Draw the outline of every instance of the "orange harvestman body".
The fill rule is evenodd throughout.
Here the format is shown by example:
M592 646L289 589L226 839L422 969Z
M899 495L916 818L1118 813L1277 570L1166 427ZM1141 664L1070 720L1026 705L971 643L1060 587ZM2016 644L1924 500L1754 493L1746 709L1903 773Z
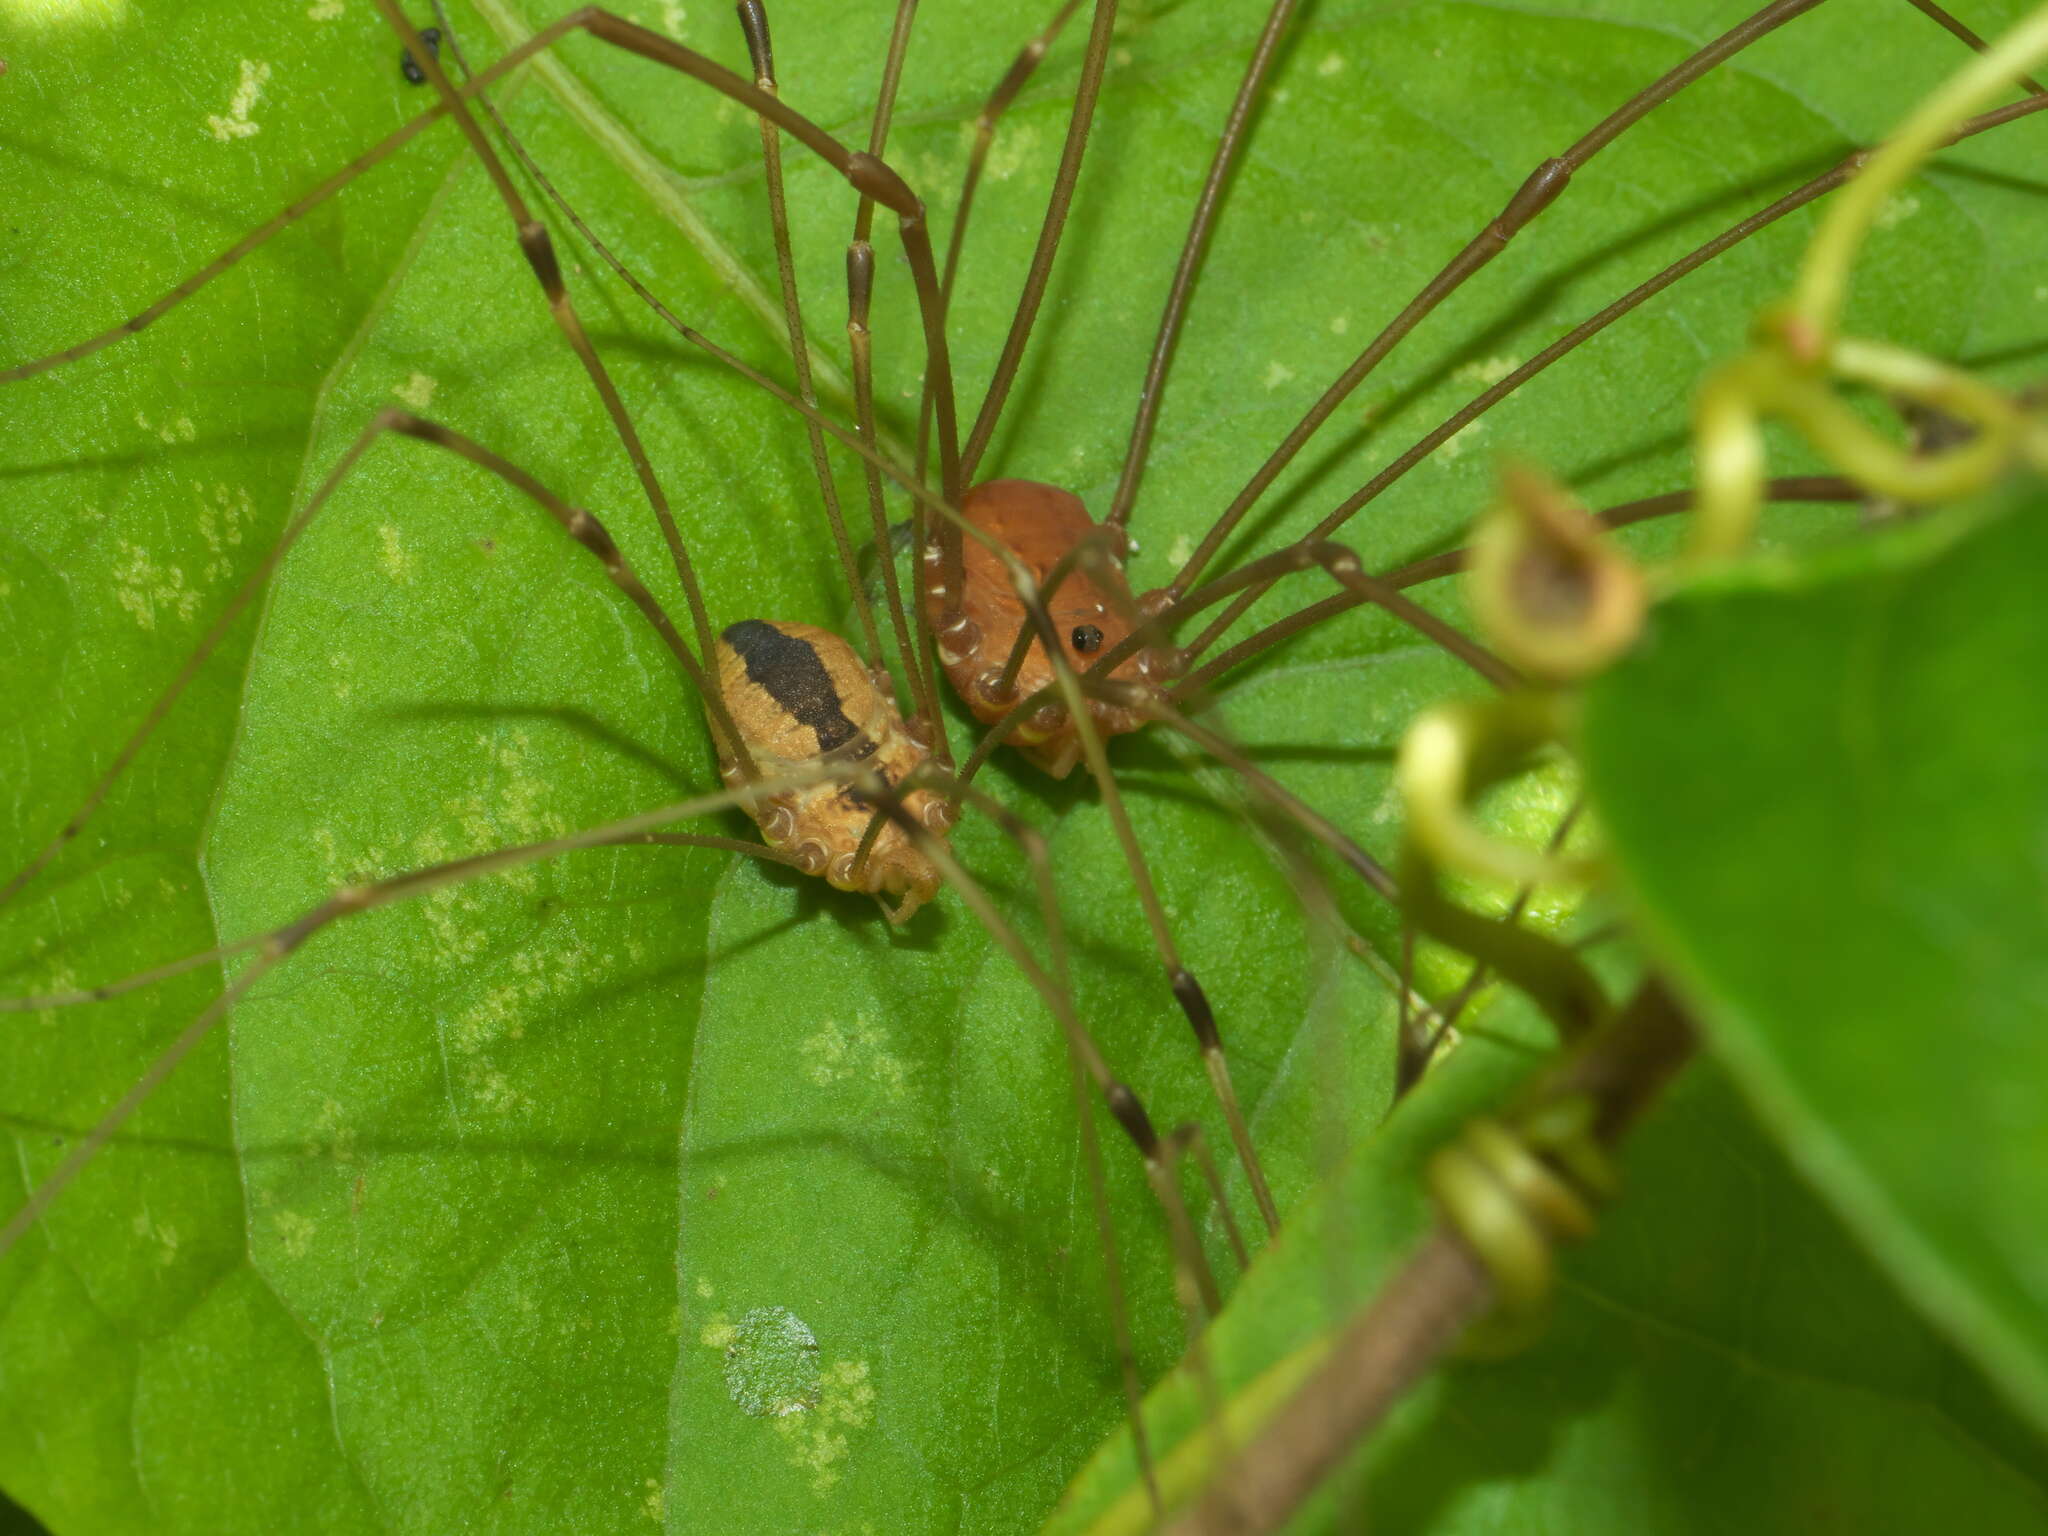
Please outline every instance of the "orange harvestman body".
M1106 549L1087 568L1067 570L1056 588L1047 581L1101 530L1078 497L1058 487L1022 480L996 480L972 487L961 504L964 521L1014 554L1047 593L1047 612L1066 649L1066 666L1077 675L1132 633L1134 606L1118 552ZM923 599L944 672L977 719L990 725L1002 719L1021 693L1035 694L1054 685L1056 669L1035 637L1016 670L1006 675L1005 664L1029 622L1004 564L991 549L975 540L965 543L962 597L955 604L944 576L942 550L936 541L928 544L920 563ZM1047 703L1012 730L1010 740L1025 756L1056 778L1064 777L1082 756L1079 735L1063 704ZM1168 658L1150 648L1137 650L1107 673L1112 681L1143 687L1164 681ZM1114 700L1097 696L1086 701L1096 728L1104 737L1135 731L1150 717Z

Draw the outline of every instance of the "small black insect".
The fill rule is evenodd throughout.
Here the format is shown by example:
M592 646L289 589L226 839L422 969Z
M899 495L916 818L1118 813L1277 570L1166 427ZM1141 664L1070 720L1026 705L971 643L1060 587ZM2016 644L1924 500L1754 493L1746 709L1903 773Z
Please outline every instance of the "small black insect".
M415 85L426 84L428 76L409 48L401 52L401 70L406 81ZM430 27L421 29L418 35L431 57L438 61L441 32L439 28Z
M1084 654L1091 653L1100 648L1104 639L1103 631L1099 627L1092 625L1080 625L1073 629L1070 636L1071 644L1075 650Z

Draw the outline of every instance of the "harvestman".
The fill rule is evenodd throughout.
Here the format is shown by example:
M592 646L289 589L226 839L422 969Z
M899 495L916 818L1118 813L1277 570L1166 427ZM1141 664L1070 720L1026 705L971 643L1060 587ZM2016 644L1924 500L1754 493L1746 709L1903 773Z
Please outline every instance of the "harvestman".
M251 594L376 437L391 430L451 449L526 493L601 561L608 575L653 624L684 673L700 687L722 755L731 758L729 777L743 782L734 795L761 821L773 844L792 844L776 854L785 861L853 887L865 858L867 885L897 891L908 898L896 915L903 916L937 883L933 863L945 868L984 920L991 923L1050 1002L1075 1044L1077 1055L1139 1146L1174 1227L1179 1261L1210 1311L1220 1302L1165 1166L1167 1154L1134 1097L1110 1076L1063 997L1063 987L1032 964L934 837L914 854L902 847L905 828L886 827L882 841L856 855L846 849L813 851L814 840L783 791L775 791L780 802L757 803L752 752L787 758L773 738L778 719L794 719L812 732L819 749L847 745L845 736L833 742L774 679L803 671L837 679L839 700L854 697L845 683L856 679L849 652L828 653L822 632L798 632L785 625L742 624L726 630L721 642L709 642L707 616L684 545L676 531L646 457L564 290L544 232L528 217L460 107L456 108L521 228L521 244L546 294L558 325L588 369L631 452L659 516L706 655L717 652L728 688L706 687L704 671L600 524L586 513L566 505L512 465L477 444L406 413L386 412L367 430L260 569ZM77 1171L89 1161L123 1120L248 988L328 923L453 881L568 849L621 839L696 843L736 850L731 840L651 831L649 818L637 818L636 824L478 857L344 889L312 913L267 938L233 946L230 951L256 948L259 958L238 977L235 984L184 1033L93 1132L84 1139L10 1224L4 1236L11 1243ZM117 775L205 657L205 645L114 765ZM14 884L18 889L79 829L92 809L91 801ZM918 791L899 802L913 809L924 830L943 826L937 801ZM185 969L189 960L131 979L137 984ZM1058 953L1056 908L1051 905L1048 886L1044 908ZM884 739L896 735L892 711L872 733ZM842 790L813 786L851 808ZM124 982L93 993L106 997L128 988ZM913 764L906 762L893 776L900 785ZM736 714L725 702L728 693L744 704ZM885 775L878 789L888 799L892 779ZM240 603L218 625L214 639L232 618ZM789 786L797 796L809 793L800 782ZM756 685L759 697L748 696L747 685ZM426 73L437 74L429 53Z

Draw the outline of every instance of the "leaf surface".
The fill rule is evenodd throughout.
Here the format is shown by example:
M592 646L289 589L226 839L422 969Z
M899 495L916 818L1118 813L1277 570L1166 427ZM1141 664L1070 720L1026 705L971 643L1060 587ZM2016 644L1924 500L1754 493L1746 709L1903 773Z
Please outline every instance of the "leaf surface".
M2048 984L2043 837L2048 828L2048 720L2034 687L2048 644L2030 583L2048 544L2036 489L1984 525L1958 532L1959 514L1804 569L1763 568L1665 607L1640 653L1594 690L1587 725L1589 778L1656 943L1698 995L1715 1042L1788 1152L1909 1291L2038 1422L2048 1411L2048 1299L2037 1210L2048 1131L2040 1090L2048 1065L2038 1021ZM1748 746L1709 761L1680 742L1703 722ZM1685 678L1685 725L1654 702L1671 697Z
M354 1528L1029 1529L1120 1413L1117 1368L1062 1048L1042 1009L955 897L892 936L866 904L726 855L629 848L588 854L338 926L268 979L0 1267L0 1480L57 1530ZM665 652L589 561L490 478L409 442L373 448L80 841L0 920L10 992L92 983L288 920L341 881L604 821L710 787L705 728ZM677 589L635 478L515 252L504 213L444 125L141 336L10 390L0 695L24 702L0 733L9 870L56 831L255 560L377 408L397 400L471 434L604 518L664 600ZM1644 2L1539 14L1495 6L1322 7L1288 53L1198 289L1137 518L1136 580L1155 585L1326 381L1536 165L1733 16ZM272 17L233 6L90 7L0 23L23 113L0 147L24 236L0 305L6 359L37 356L117 323L422 105L368 6L325 0ZM1232 561L1298 532L1506 365L1857 138L1954 62L1942 36L1904 9L1876 26L1824 9L1630 134L1355 397L1230 552ZM1179 945L1211 993L1284 1208L1386 1097L1393 917L1347 886L1339 903L1376 962L1336 956L1302 920L1287 868L1232 807L1229 779L1150 738L1114 750ZM1190 201L1260 18L1247 6L1128 6L1061 263L989 470L1059 479L1103 507ZM519 136L622 257L695 325L780 371L754 125L657 69L576 38L501 101ZM1735 252L1445 446L1346 530L1371 569L1452 545L1485 496L1494 449L1532 451L1603 501L1679 485L1690 382L1780 283L1804 228L1795 220ZM653 326L558 224L567 276L689 535L711 613L850 625L795 424ZM1474 681L1386 620L1356 613L1228 679L1216 714L1258 760L1381 855L1394 845L1388 757L1415 710ZM1858 323L1936 353L1994 354L2026 340L2040 269L2024 131L1957 156L1980 172L1927 180L1869 258ZM1195 1117L1228 1147L1093 790L997 765L987 784L1050 836L1082 1013L1164 1126ZM26 1017L4 1031L9 1209L221 985L205 970L109 1006ZM970 406L1001 345L1079 70L1071 32L1004 123L949 326ZM929 7L911 57L891 153L946 223L973 113L1042 10ZM785 94L844 139L862 139L889 21L885 7L787 5L774 13ZM1181 1349L1165 1240L1133 1157L1105 1144L1140 1368L1155 1377ZM843 378L837 294L852 197L792 149L789 190L812 337ZM876 335L891 434L911 437L920 357L908 285L881 223ZM797 1339L815 1337L818 1401L799 1414L748 1414L763 1389L727 1380L739 1336ZM1040 938L1023 861L981 817L956 842L1028 939ZM473 57L491 57L540 21L504 1L453 18ZM655 6L640 18L739 64L726 18ZM1566 792L1537 780L1501 814L1540 836ZM1843 519L1794 508L1773 527L1799 540ZM1425 954L1421 984L1442 991L1463 967Z

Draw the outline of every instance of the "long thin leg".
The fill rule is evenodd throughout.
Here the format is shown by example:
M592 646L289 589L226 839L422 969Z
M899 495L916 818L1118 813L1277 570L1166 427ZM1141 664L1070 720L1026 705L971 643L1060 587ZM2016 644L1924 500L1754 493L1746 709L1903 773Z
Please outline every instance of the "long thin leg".
M1075 1008L1072 997L1056 984L942 839L934 838L900 807L900 794L877 796L893 819L915 840L1039 994L1058 1022L1075 1056L1111 1114L1139 1152L1151 1184L1166 1214L1185 1300L1213 1317L1221 1308L1221 1294L1203 1253L1172 1172L1166 1149L1137 1093L1114 1075ZM1041 836L998 803L969 789L964 791L1018 842L1032 865L1048 927L1059 953L1064 953L1064 939L1056 902L1050 902L1052 873ZM943 787L946 775L933 769L929 777Z
M718 720L720 733L743 761L743 771L752 773L752 764L715 688L662 609L595 518L563 502L521 469L453 431L391 407L379 412L347 448L313 494L219 614L165 691L161 694L65 823L0 889L2 909L75 838L275 571L372 444L387 431L436 443L483 467L526 494L604 564L608 575L647 617Z
M1019 366L1051 273L1081 167L1107 61L1117 11L1116 0L1095 0L1092 26L1051 196L1016 312L983 402L962 452L961 474L969 480L992 436ZM946 567L947 591L956 593L962 590L958 570Z
M1248 756L1220 734L1189 719L1162 702L1154 701L1136 705L1219 761L1329 849L1371 888L1391 903L1399 903L1399 891L1389 871L1346 834L1253 763Z
M760 121L763 165L779 284L798 395L810 407L817 405L794 265L782 171L779 129L765 116ZM812 463L843 577L855 604L870 669L882 668L882 645L847 534L836 482L826 455L824 434L813 419L805 422ZM762 0L739 0L736 10L745 36L757 86L771 97L779 95L767 14Z
M1087 1077L1079 1057L1069 1048L1070 1077L1104 1263L1127 1420L1133 1436L1133 1444L1155 1516L1163 1509L1143 1412L1143 1394L1124 1299L1124 1285Z
M945 507L945 498L879 449L879 438L872 442L832 418L677 316L615 253L580 214L504 122L487 98L479 98L509 147L538 186L589 247L647 309L682 340L833 439L864 462L869 470L892 481L924 509ZM486 70L463 88L467 95L493 74ZM449 31L452 55L466 68L459 44Z
M873 546L880 568L893 630L912 691L914 708L913 733L926 742L944 767L952 767L952 751L940 705L929 619L922 602L911 603L908 619L891 543L879 461L869 458L863 464ZM874 274L873 248L863 237L853 240L847 250L848 312L847 328L854 385L857 430L863 443L872 448L880 442L873 393L872 339L869 323ZM923 497L912 498L912 549L923 549L930 514Z
M1073 720L1082 751L1126 863L1172 993L1189 1022L1244 1171L1269 1232L1278 1231L1278 1212L1239 1107L1212 1007L1196 977L1182 961L1108 761L1099 732L1086 706L1079 679L1069 666L1048 612L1035 600L1025 605L1027 615L1055 669L1055 683Z
M1080 4L1080 0L1065 0L1049 25L1021 49L976 116L974 140L970 148L950 232L941 282L942 309L949 315L963 245L976 195L998 123L1016 99ZM927 390L920 403L916 453L913 461L922 473L926 464L932 401Z
M714 718L720 754L734 756L747 779L756 777L756 768L714 680L686 644L660 604L634 570L603 525L588 511L568 505L524 470L452 429L401 411L386 409L373 421L371 430L389 430L440 446L493 473L534 501L602 564L609 579L638 608L666 645Z
M1511 666L1454 627L1399 594L1392 583L1365 574L1355 554L1344 546L1322 540L1308 540L1279 550L1193 592L1162 617L1167 623L1189 616L1242 589L1267 587L1284 575L1320 566L1356 602L1373 602L1463 662L1496 687L1517 687L1523 679Z
M1779 198L1695 249L1584 321L1491 386L1412 445L1325 518L1307 537L1328 538L1361 508L1397 482L1457 432L1566 355L1673 284L1762 229L1844 184L1861 166L1869 151L1857 150L1828 171ZM1947 142L1952 144L2048 108L2048 96L2037 95L1969 119ZM1221 614L1188 650L1197 656L1211 645L1265 592L1270 583L1247 590ZM1103 666L1106 656L1090 668Z
M1165 589L1173 599L1187 591L1251 507L1336 409L1418 323L1497 255L1563 192L1576 172L1644 115L1751 43L1820 2L1816 0L1775 0L1641 91L1559 155L1543 161L1510 198L1500 214L1458 252L1352 361L1287 435L1225 509Z
M1394 1094L1397 1101L1419 1082L1448 1034L1485 981L1489 970L1484 960L1475 958L1465 981L1438 1011L1434 1028L1412 1044L1404 1033L1401 1040L1402 1049L1397 1066ZM1583 795L1566 810L1546 844L1546 852L1557 853L1584 810ZM1526 883L1517 890L1502 919L1507 924L1518 924L1536 887ZM1404 937L1412 951L1413 928L1405 928Z
M1098 691L1111 685L1101 674L1144 645L1157 644L1156 636L1186 617L1246 587L1262 590L1285 574L1319 566L1347 590L1301 612L1320 620L1367 601L1377 604L1500 687L1516 686L1521 680L1513 668L1445 621L1397 593L1392 582L1365 575L1354 553L1344 546L1320 540L1308 540L1286 547L1196 591L1165 612L1144 619L1131 636L1110 649L1079 678L1083 689ZM979 739L960 773L969 780L1014 726L1054 695L1055 685L1048 685L1019 700ZM1175 688L1178 695L1192 694L1197 683L1191 676ZM1197 676L1206 683L1214 673L1206 667ZM1077 546L1076 557L1086 562L1085 547Z
M875 462L863 459L863 477L869 511L872 546L879 562L892 629L912 693L913 711L907 726L949 770L954 759L940 709L928 621L922 604L912 604L908 616L893 559L881 471ZM846 253L848 308L847 330L858 434L871 449L879 446L880 436L874 402L872 334L870 320L875 267L871 236L874 202L863 196L857 207L854 231ZM871 119L868 153L879 160L884 155L917 0L899 0L876 105ZM928 514L922 500L912 499L912 548L922 548ZM923 435L926 421L920 419L920 445L915 461L920 477L924 470ZM942 280L940 306L942 318L947 303Z
M557 839L501 849L411 871L381 881L343 887L296 920L260 938L229 947L234 953L258 949L257 958L155 1058L138 1079L34 1189L23 1206L0 1227L0 1257L4 1257L137 1110L257 982L326 927L339 919L425 894L457 882L660 829L672 823L733 806L755 791L750 787L687 800Z
M1092 26L1076 96L1046 212L1015 313L986 395L955 468L959 491L963 492L992 436L1017 371L1050 275L1079 173L1107 60L1116 13L1116 0L1096 0ZM937 529L941 586L954 604L965 590L961 533L949 523ZM940 418L942 475L945 463L944 422L946 401L935 393ZM948 480L948 499L957 502L952 480Z
M1138 492L1163 396L1164 385L1185 321L1188 303L1206 253L1215 218L1220 211L1223 191L1247 136L1248 125L1297 4L1297 0L1274 0L1221 132L1178 259L1140 393L1136 415L1117 484L1104 522L1118 529L1125 529Z
M1293 635L1374 599L1359 590L1347 590L1292 613L1218 654L1178 681L1172 691L1178 697L1192 697L1239 665ZM1776 477L1765 485L1767 500L1795 502L1856 502L1866 497L1864 488L1841 476ZM1620 528L1647 520L1689 511L1696 495L1688 489L1624 503L1598 513L1595 518L1609 528ZM1469 551L1460 548L1405 565L1376 578L1386 588L1401 589L1463 571Z
M675 316L610 249L569 202L508 127L487 96L480 101L514 155L590 247L658 318L685 340L803 416L812 442L814 461L845 570L849 554L834 486L822 455L821 435L831 435L862 458L878 550L887 547L887 523L880 484L884 473L908 483L907 472L890 466L879 455L880 437L874 421L866 319L873 274L872 248L866 241L874 204L868 196L861 197L855 245L849 250L850 330L859 439L820 413L809 379L808 357L787 249L787 222L781 192L779 144L771 121L763 117L764 152L771 184L771 205L777 212L778 267L783 277L785 318L799 366L800 399ZM913 723L941 761L951 765L951 752L936 708L936 684L928 660L918 665L929 649L921 638L913 651L893 564L883 570L893 628L910 677L916 706ZM868 153L879 160L916 0L900 0ZM743 25L759 15L759 48L749 30L750 50L770 66L763 90L774 90L765 12L758 5L741 7ZM870 606L856 572L847 572L873 656L879 655ZM458 40L442 20L459 68L469 70ZM918 609L920 635L924 616Z
M1220 1423L1222 1409L1199 1320L1217 1316L1222 1297L1190 1220L1176 1178L1178 1160L1192 1148L1204 1172L1241 1266L1247 1263L1242 1238L1197 1126L1181 1127L1161 1139L1137 1094L1114 1076L1076 1012L1067 982L1067 947L1053 883L1053 871L1042 835L994 800L969 786L952 784L944 770L929 769L928 777L986 811L1020 848L1030 863L1047 936L1050 976L1035 965L1023 943L941 841L932 839L901 810L900 797L885 797L884 805L913 836L928 844L926 850L1045 1000L1065 1035L1106 1264L1133 1442L1155 1510L1161 1505L1138 1391L1135 1361L1122 1311L1122 1282L1107 1196L1084 1084L1092 1085L1139 1153L1152 1188L1166 1215L1178 1289L1189 1326L1190 1361L1201 1383L1213 1422Z
M0 1013L30 1012L93 1005L110 1001L186 973L260 949L273 937L265 932L182 957L109 982L71 991L19 997L0 997ZM732 838L713 834L678 833L663 831L631 831L578 843L579 848L649 846L702 848L745 856L793 868L801 867L795 855L758 841Z
M24 378L87 355L138 332L196 294L280 232L459 105L494 83L574 31L681 73L771 120L827 163L860 194L878 202L896 216L917 295L937 407L945 499L957 503L959 494L957 430L949 354L938 309L938 278L923 205L899 175L877 157L848 150L816 124L722 66L650 30L598 8L584 6L544 26L457 90L436 69L433 75L441 100L128 320L74 346L0 371L0 383ZM380 1L409 48L432 61L407 23Z
M878 160L884 156L901 79L903 64L919 0L898 0L895 16L875 108L871 117L867 154ZM865 244L871 239L874 199L863 196L857 207L853 242ZM945 283L941 281L941 294L945 293Z
M125 321L72 346L0 370L0 383L16 382L79 360L138 333L221 277L264 244L385 160L451 111L448 101L441 100L353 160ZM554 38L537 36L524 51L516 50L464 89L470 94L505 74Z
M1913 6L1976 52L1984 52L1987 45L1981 36L1933 0L1908 0ZM2029 75L2020 75L2017 82L2032 94L2048 94L2048 89Z
M656 516L689 605L701 654L708 659L712 654L712 631L693 569L664 490L624 402L583 325L567 289L553 245L545 226L535 219L466 102L447 79L434 50L427 48L393 0L374 0L382 14L452 112L459 127L488 174L516 228L518 247L540 286L553 321L578 358L600 398Z

